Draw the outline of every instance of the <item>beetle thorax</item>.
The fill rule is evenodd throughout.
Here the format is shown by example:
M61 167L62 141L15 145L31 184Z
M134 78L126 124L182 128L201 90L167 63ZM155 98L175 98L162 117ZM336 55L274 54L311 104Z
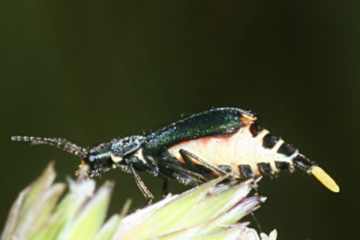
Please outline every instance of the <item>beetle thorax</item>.
M126 157L134 157L139 160L145 163L146 161L143 154L143 149L141 148L132 153L128 155L123 157L119 156L116 155L112 153L111 155L110 155L113 162L116 163L120 163L124 161Z

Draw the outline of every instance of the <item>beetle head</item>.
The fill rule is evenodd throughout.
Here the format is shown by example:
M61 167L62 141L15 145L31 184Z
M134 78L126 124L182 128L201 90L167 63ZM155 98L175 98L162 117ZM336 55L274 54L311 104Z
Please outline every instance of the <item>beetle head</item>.
M123 138L116 138L107 143L103 143L96 146L89 150L88 156L83 160L82 164L86 164L88 167L88 174L90 177L102 175L101 174L108 171L113 168L121 167L126 168L127 163L127 159L140 148L145 140L145 137L136 135ZM81 170L84 166L80 165L79 171L78 171L81 176Z
M113 168L124 166L126 167L127 161L122 161L124 160L139 149L144 141L146 137L136 135L123 138L117 138L106 143L102 143L90 149L88 148L81 147L63 138L53 138L26 136L15 136L11 137L11 140L21 142L25 142L34 145L50 145L76 156L82 160L76 173L76 175L80 178L99 176Z

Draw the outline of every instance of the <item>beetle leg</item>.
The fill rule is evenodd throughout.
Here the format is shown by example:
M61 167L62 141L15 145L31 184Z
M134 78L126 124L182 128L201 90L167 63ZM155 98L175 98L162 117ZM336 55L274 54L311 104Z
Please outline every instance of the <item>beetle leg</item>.
M153 194L150 191L146 186L142 179L141 178L137 173L132 165L129 166L129 167L132 174L133 175L137 186L145 198L147 202L147 204L151 204L151 203L154 198Z
M199 167L206 170L212 174L213 175L218 176L222 176L227 174L227 172L220 168L211 164L207 163L207 162L196 155L184 149L180 149L179 151L182 157L186 163L190 168ZM193 163L196 162L195 164Z
M258 232L263 232L262 229L260 221L259 221L255 215L254 210L250 212L250 214L254 222Z
M166 196L169 192L168 179L166 178L163 179L162 192L162 196Z
M207 180L203 175L194 171L192 171L180 164L180 162L174 157L170 155L168 151L163 151L159 157L162 160L158 162L160 171L164 176L175 179L181 183L185 185L191 185L195 186L200 184L206 182Z

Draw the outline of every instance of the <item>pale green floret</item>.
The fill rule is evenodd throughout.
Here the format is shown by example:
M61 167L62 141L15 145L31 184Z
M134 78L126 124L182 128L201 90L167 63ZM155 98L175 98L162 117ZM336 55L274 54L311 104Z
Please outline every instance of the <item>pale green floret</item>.
M106 215L109 204L113 184L107 182L95 192L95 180L85 180L77 182L69 180L68 184L69 188L68 192L62 197L67 184L59 183L54 183L55 175L53 164L50 164L41 176L28 187L20 193L12 207L5 227L1 236L1 240L21 239L46 240L112 240L119 239L123 240L130 239L182 240L186 239L193 240L224 240L233 239L256 240L275 240L278 234L274 230L268 237L265 233L260 235L246 223L238 223L240 219L260 206L264 198L257 196L248 196L255 181L249 180L239 184L223 184L225 177L217 179L199 186L179 195L170 196L154 204L139 210L127 216L123 214L115 214L105 222ZM127 211L129 205L125 204L123 212Z

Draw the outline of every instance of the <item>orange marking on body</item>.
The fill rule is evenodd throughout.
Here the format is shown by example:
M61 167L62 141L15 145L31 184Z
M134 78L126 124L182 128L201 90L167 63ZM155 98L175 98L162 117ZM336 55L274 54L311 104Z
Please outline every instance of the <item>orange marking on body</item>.
M256 175L256 167L258 147L261 148L261 144L257 143L259 139L253 138L248 126L239 129L235 132L230 134L223 134L216 136L210 136L183 142L177 144L169 148L169 152L180 161L184 162L178 150L182 149L186 150L196 155L208 163L215 166L222 165L228 165L232 167L233 172L238 173L238 164L249 164Z
M207 144L214 140L216 140L220 142L225 142L231 140L231 138L232 134L221 134L223 135L213 136L204 137L194 140L200 142L202 144Z
M240 118L241 123L245 125L246 126L253 124L257 119L257 117L256 116L243 114Z
M221 145L222 144L226 144L231 141L232 134L221 134L223 135L214 136L210 136L198 138L197 139L187 140L182 141L171 147L170 149L175 149L173 148L179 149L182 147L180 146L185 146L190 145L196 143L196 145L201 146L206 149L209 145L214 144L214 141ZM185 163L184 159L180 156L182 155L176 155L177 160L183 163ZM195 163L199 164L196 160L192 159L194 163Z

